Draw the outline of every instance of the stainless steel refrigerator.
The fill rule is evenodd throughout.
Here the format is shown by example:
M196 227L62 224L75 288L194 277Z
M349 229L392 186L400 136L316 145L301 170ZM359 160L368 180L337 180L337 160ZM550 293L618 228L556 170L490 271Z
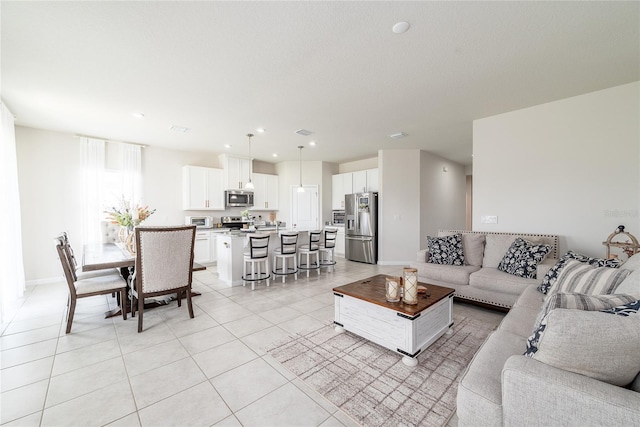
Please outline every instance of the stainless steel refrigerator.
M377 210L378 192L367 192L345 195L345 255L348 260L357 261L372 264L377 264Z

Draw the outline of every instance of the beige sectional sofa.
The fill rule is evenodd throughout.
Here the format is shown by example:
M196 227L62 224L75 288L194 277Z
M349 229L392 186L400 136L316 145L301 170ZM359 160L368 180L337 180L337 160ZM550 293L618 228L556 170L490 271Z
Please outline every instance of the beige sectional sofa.
M524 356L528 339L539 322L538 315L545 303L546 296L538 290L536 285L530 285L524 290L498 328L489 336L465 371L458 386L457 403L458 422L460 426L630 426L640 424L640 314L631 314L626 317L601 312L572 309L554 309L549 312L545 335L547 353L546 359L537 353L533 358ZM636 255L619 268L631 270L631 274L617 287L615 293L629 295L636 299L640 298L640 253ZM597 379L599 370L609 371L609 376L627 375L620 385L607 378Z
M530 285L539 283L546 273L558 260L558 235L542 234L489 232L458 230L438 230L438 237L446 236L461 233L464 253L464 265L445 265L428 263L429 252L426 248L417 252L417 260L410 265L417 269L420 282L449 287L455 289L455 297L469 301L507 309L512 307L522 292ZM543 243L551 245L551 250L542 263L538 264L536 279L523 278L498 270L498 265L511 245L518 236L533 243Z

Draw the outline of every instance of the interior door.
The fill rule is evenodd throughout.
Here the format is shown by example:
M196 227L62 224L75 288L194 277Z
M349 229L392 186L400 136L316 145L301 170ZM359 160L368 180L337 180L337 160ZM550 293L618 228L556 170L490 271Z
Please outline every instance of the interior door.
M318 185L303 185L305 192L298 192L298 186L292 186L290 191L291 197L291 227L301 230L315 230L319 229L318 220L319 216L318 207Z

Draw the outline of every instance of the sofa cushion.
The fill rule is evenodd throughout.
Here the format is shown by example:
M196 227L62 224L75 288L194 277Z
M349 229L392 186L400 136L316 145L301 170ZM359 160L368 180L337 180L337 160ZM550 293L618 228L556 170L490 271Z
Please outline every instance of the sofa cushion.
M465 265L478 266L482 266L485 243L485 234L466 233L462 233L462 242L464 257L464 261ZM438 233L438 237L448 236L456 233L440 231Z
M429 257L427 262L436 264L461 266L464 265L464 254L462 244L462 238L461 234L453 234L455 235L440 237L427 236L427 246L429 254Z
M541 244L534 244L522 238L516 238L503 257L498 267L498 270L521 277L535 279L536 277L538 263L542 262L551 249L551 245Z
M523 292L518 299L514 305L514 307L519 306L525 307L539 312L542 307L545 300L545 296L538 291L536 286L529 285ZM535 326L531 322L530 327L532 328Z
M640 310L640 300L637 299L628 303L611 308L602 310L601 311L606 313L619 315L620 316L628 316L637 314Z
M633 302L636 298L630 295L624 294L602 295L588 295L576 293L553 293L546 299L542 308L536 319L536 325L551 311L557 308L585 310L586 311L592 311L608 309Z
M537 316L541 309L536 309L528 307L514 305L509 311L500 324L498 329L508 331L524 338L528 338L531 334L536 321ZM535 292L540 295L536 290Z
M467 368L458 386L457 403L457 411L460 425L477 425L481 419L483 425L502 425L502 399L501 372L506 361L510 356L521 353L526 341L524 337L502 330L496 330L488 337Z
M516 238L516 235L504 234L487 234L486 239L482 267L497 268L505 254Z
M628 270L606 267L595 267L570 258L564 266L559 274L555 284L549 289L548 294L559 292L569 292L593 295L611 294L631 272Z
M616 293L623 293L632 295L640 299L640 270L634 270L624 279L616 289Z
M640 315L619 316L601 312L566 309L553 310L544 318L538 332L529 339L537 346L536 351L525 353L530 357L552 366L612 384L622 386L630 384L640 371L638 360L638 348L640 348Z
M633 270L631 271L640 270L640 252L639 252L630 257L621 267L622 269Z
M617 259L611 259L595 258L571 251L569 251L561 257L557 262L545 275L539 288L539 291L546 294L556 281L560 272L569 259L573 259L598 267L607 267L616 268L622 266L622 261Z
M411 266L417 269L418 277L422 280L432 280L449 283L453 285L468 285L470 276L470 274L480 269L480 267L472 266L455 266L425 263L418 263Z
M536 279L523 278L500 271L496 268L486 268L484 267L469 276L469 285L476 288L510 294L519 295L525 290L527 286L539 283Z

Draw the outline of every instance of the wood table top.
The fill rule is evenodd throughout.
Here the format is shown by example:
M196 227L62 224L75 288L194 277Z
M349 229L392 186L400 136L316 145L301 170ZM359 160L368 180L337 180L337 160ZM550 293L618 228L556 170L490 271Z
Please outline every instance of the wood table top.
M412 317L453 294L455 289L419 282L418 285L424 286L427 290L426 294L418 294L418 304L414 305L405 304L402 302L389 302L386 300L385 279L388 275L382 274L374 276L341 286L333 288L334 293L342 294L369 302L407 315Z
M114 243L106 243L104 244L91 244L83 246L82 271L91 271L115 268L135 267L135 256L122 247ZM194 262L192 271L206 270L205 266Z

